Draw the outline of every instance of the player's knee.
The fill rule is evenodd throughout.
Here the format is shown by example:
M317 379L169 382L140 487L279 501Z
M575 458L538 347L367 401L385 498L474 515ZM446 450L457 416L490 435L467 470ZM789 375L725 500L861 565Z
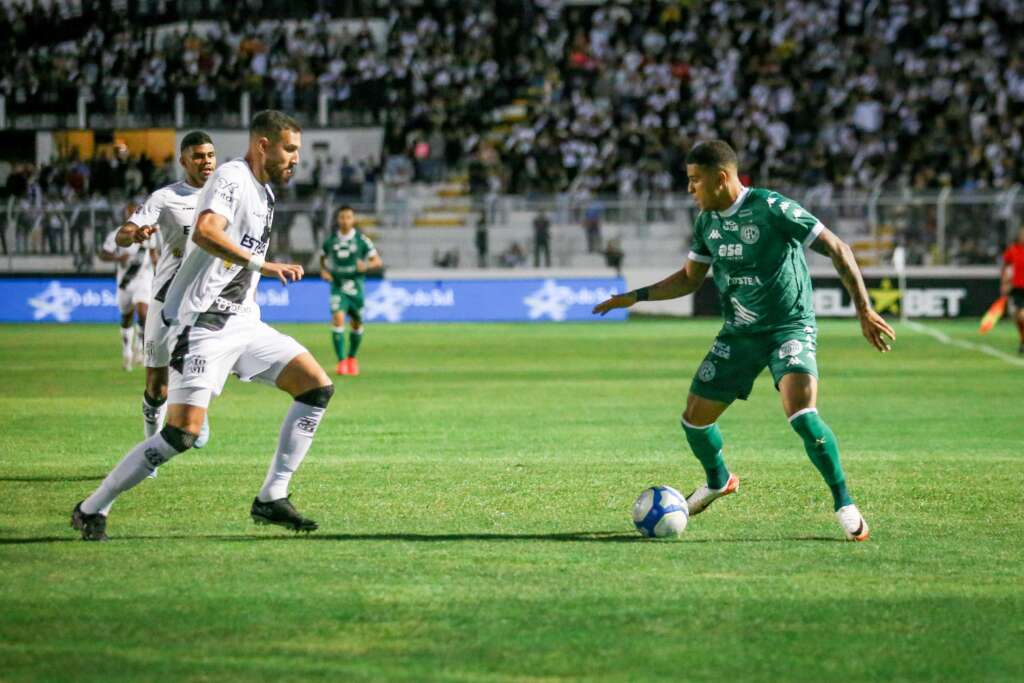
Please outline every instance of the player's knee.
M296 402L297 401L313 407L326 408L328 405L335 391L334 384L329 384L305 392L295 397Z
M197 434L167 424L160 432L161 437L173 448L179 453L186 451L193 447L198 436Z

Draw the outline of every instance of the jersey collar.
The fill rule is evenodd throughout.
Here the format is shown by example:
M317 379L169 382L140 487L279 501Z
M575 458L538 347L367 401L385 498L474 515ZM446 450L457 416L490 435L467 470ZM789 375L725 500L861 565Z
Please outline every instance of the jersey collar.
M736 213L745 200L750 190L750 187L744 187L742 191L733 204L729 208L724 211L719 212L719 215L723 217L730 217Z

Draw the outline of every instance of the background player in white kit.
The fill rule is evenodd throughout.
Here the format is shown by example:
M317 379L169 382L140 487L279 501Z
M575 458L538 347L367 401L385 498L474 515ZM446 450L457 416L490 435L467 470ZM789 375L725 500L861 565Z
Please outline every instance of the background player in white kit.
M118 231L114 230L107 235L98 256L100 260L116 264L115 278L117 286L117 304L119 309L122 346L122 367L129 372L135 363L142 361L141 355L143 331L146 323L154 273L153 258L151 251L152 243L148 238L137 243L119 244L115 239ZM129 201L124 210L126 215L130 215L137 206ZM133 323L137 316L139 328L137 332Z
M153 436L161 426L165 415L170 354L170 328L162 320L161 312L168 289L181 264L195 219L195 209L200 191L216 167L216 153L212 140L204 131L193 131L184 136L181 143L179 161L185 172L185 179L158 189L132 214L116 234L117 245L123 247L140 243L158 244L159 256L152 285L152 295L145 324L145 356L146 378L142 407L145 438ZM193 446L201 449L209 439L209 421L205 421Z
M261 321L254 294L260 274L275 277L284 283L302 278L303 266L265 261L273 219L274 197L268 183L284 184L291 177L299 158L302 130L297 122L279 111L263 111L252 118L248 151L245 158L232 160L216 170L200 194L196 207L197 219L187 255L164 300L164 321L177 323L175 345L171 355L167 423L161 431L132 448L93 494L74 507L71 522L85 540L105 540L107 513L118 495L140 483L153 469L193 446L212 397L219 394L230 372L244 381L258 380L286 391L294 399L281 428L277 451L249 514L256 523L277 524L298 531L315 531L317 523L300 515L288 498L288 483L307 453L335 387L307 349Z

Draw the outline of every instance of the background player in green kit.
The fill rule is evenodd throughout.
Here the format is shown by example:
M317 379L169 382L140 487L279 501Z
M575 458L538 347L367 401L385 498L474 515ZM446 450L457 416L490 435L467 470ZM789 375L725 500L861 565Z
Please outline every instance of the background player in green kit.
M356 357L363 335L364 281L367 269L382 267L382 261L371 240L355 228L356 218L354 210L348 206L341 206L336 215L336 228L323 242L321 260L321 276L331 284L330 303L333 324L332 339L338 361L336 371L340 375L359 375L359 366ZM347 356L345 352L345 327L346 313L350 322L350 330Z
M882 353L891 350L888 342L896 337L891 327L873 310L851 248L795 202L771 190L743 187L737 175L737 155L725 141L716 140L697 144L686 157L689 191L701 211L696 221L689 259L681 270L656 284L612 297L593 308L596 314L630 306L639 301L673 299L697 291L712 264L725 323L692 381L682 422L688 443L705 470L708 481L687 497L691 516L700 513L718 498L737 491L740 479L728 471L722 455L723 437L715 421L735 399L747 399L757 375L767 366L780 393L785 414L804 444L805 450L831 490L837 518L849 540L867 541L870 529L847 490L835 436L817 412L816 324L813 309L811 282L803 252L805 246L829 257L854 303L865 338Z

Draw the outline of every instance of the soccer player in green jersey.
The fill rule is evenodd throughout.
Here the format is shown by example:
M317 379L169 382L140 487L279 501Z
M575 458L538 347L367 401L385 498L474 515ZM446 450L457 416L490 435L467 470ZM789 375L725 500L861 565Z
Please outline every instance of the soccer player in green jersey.
M889 351L895 332L873 309L851 248L794 201L770 190L743 186L737 175L737 155L725 141L715 140L697 144L686 157L689 190L701 212L696 220L689 258L682 269L656 284L612 297L594 307L594 314L631 306L638 301L674 299L697 291L712 265L725 323L693 379L681 423L689 445L706 472L707 481L686 498L691 516L701 513L717 498L738 491L739 478L728 470L723 458L723 438L716 421L735 399L747 399L758 374L767 366L780 393L785 414L832 493L836 516L848 540L865 541L869 535L868 526L847 490L836 438L817 412L817 331L813 307L811 282L802 248L807 247L829 257L854 303L865 339L881 352Z
M321 276L331 284L330 305L333 325L332 340L338 361L336 371L338 375L359 375L359 366L356 358L364 331L363 313L365 271L382 267L382 261L371 240L356 228L356 214L349 205L340 207L336 215L337 230L333 231L323 243L321 258ZM350 322L348 353L345 354L345 327L346 313Z

